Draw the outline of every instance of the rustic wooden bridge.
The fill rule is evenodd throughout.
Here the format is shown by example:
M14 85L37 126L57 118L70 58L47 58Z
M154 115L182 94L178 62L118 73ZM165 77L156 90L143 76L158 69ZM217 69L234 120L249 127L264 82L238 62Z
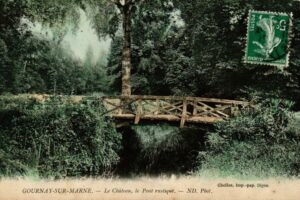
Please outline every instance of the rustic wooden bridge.
M137 125L142 120L171 121L180 123L180 127L184 127L186 123L200 123L211 124L237 115L243 109L249 106L248 102L232 100L195 97L187 97L155 96L138 96L135 95L131 96L122 96L110 97L108 96L102 97L103 103L107 110L105 114L119 120L128 120Z
M90 96L83 96L74 95L70 96L61 96L74 103L80 103L85 97L92 101L101 101L107 110L103 115L107 115L112 117L117 120L124 122L130 122L135 124L139 124L141 120L146 121L163 121L176 122L180 123L180 127L184 127L186 123L194 123L210 124L236 116L240 113L241 110L252 107L249 102L232 100L211 98L193 97L163 96L142 96L138 95L124 96L104 96L100 97ZM39 101L44 101L52 95L33 94L28 96L29 98L33 98Z

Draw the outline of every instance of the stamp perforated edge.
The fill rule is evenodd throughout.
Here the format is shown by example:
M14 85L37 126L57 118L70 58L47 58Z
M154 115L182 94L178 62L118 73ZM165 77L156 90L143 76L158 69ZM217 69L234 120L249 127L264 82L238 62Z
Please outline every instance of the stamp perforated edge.
M249 10L247 20L247 28L246 45L246 49L244 59L244 63L249 64L253 64L269 66L273 66L278 67L285 68L289 66L290 52L291 39L292 31L293 22L292 24L293 17L293 13L292 12L288 13L280 12L267 11L263 11L251 10L253 9ZM289 16L289 24L288 37L287 54L286 59L286 63L284 64L269 63L263 62L248 61L247 59L248 51L249 35L250 21L250 17L252 13L264 14L268 14L279 15Z

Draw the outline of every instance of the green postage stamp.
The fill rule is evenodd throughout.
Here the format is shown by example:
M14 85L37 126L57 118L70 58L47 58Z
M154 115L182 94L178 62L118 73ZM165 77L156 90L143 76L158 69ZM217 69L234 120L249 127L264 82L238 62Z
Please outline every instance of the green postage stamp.
M280 13L274 12L258 11L250 10L248 19L247 40L245 60L246 63L267 65L276 66L280 68L288 67L289 62L289 37L291 30L292 22L292 14Z

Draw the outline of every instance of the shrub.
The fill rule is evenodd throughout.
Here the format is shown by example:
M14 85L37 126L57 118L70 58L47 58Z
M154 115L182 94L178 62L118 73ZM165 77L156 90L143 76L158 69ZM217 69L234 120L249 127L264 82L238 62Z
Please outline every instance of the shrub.
M120 167L123 174L126 175L146 174L153 175L177 173L181 173L189 171L193 169L197 156L197 152L204 148L202 144L203 140L203 134L199 134L199 129L192 129L190 128L181 130L176 126L163 124L161 125L140 125L132 126L132 130L128 130L122 134L125 139L123 146L124 150Z
M234 175L241 176L265 177L284 176L300 176L300 133L295 125L293 116L290 110L292 104L291 102L278 99L270 99L258 104L256 109L244 112L241 116L225 121L219 123L215 125L215 130L207 135L208 152L200 152L199 160L203 161L202 167L199 171L200 174L215 172L222 176Z
M87 176L100 175L110 172L112 168L118 163L119 157L117 153L120 148L121 136L117 133L115 128L108 118L101 116L104 110L103 106L98 102L86 99L78 103L73 103L65 99L56 97L40 102L27 98L3 97L3 95L0 99L0 174L10 176L28 173L30 171L34 171L43 177Z

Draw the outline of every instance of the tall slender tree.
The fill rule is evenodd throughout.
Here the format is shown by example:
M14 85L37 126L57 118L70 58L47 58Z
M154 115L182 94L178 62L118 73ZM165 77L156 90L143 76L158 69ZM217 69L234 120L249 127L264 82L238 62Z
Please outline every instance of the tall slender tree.
M111 0L111 2L115 3L119 9L122 15L123 24L122 28L123 28L123 41L122 62L122 95L125 96L130 96L131 94L131 83L130 81L132 64L131 59L131 52L132 54L131 45L131 39L132 25L131 21L132 9L135 4L144 0Z

